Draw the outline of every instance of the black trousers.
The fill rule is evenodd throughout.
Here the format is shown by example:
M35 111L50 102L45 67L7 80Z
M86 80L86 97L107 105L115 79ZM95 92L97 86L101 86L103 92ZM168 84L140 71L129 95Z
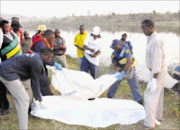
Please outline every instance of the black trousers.
M43 75L41 75L39 79L41 92L43 96L52 95L50 88L50 85L47 73L44 72Z
M6 88L2 82L0 80L0 108L3 109L9 109L9 103L6 96Z

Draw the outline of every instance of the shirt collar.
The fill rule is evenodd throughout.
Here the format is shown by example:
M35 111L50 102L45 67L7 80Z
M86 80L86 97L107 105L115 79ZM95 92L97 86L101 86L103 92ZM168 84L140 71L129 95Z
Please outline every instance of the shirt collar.
M155 30L151 35L147 37L148 41L154 37L156 34L157 36L157 32Z

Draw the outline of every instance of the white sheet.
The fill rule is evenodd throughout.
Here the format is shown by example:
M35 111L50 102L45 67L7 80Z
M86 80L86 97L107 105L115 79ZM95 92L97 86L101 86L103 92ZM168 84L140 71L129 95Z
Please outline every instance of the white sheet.
M136 123L140 120L145 119L145 114L144 107L138 104L137 102L129 100L112 99L102 98L97 98L116 81L115 75L105 75L95 80L88 74L83 72L65 69L62 71L58 71L53 68L51 68L53 72L52 75L52 83L55 89L61 92L62 96L47 96L43 97L43 103L46 109L40 106L39 102L33 101L31 114L37 117L45 119L53 119L67 124L74 125L80 125L92 127L106 127L111 125L116 124L128 125ZM92 98L95 97L96 99L90 101L86 99Z
M62 95L74 96L88 99L89 98L99 97L102 93L106 90L117 80L115 77L117 75L104 75L99 78L95 80L93 79L91 75L84 72L80 71L71 70L63 68L63 70L62 71L58 71L53 68L55 67L50 67L52 71L52 84L54 88L60 92L61 92Z
M128 100L111 99L103 98L98 98L92 101L89 101L85 99L76 97L66 96L47 96L42 99L45 103L47 109L38 109L34 108L31 112L31 114L37 117L45 119L53 119L67 124L74 125L79 125L93 127L107 127L114 124L128 125L136 123L140 120L144 119L145 117L144 107L140 105L134 101Z

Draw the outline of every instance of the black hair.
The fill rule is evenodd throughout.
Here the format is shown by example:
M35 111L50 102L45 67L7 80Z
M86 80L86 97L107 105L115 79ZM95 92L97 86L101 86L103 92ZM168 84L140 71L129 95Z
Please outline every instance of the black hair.
M146 19L143 21L142 20L142 24L145 24L146 27L152 27L150 26L154 27L154 22L152 20Z
M49 55L50 53L53 54L54 53L53 50L48 47L43 47L45 48L40 49L40 54Z
M84 27L84 25L80 25L79 29Z
M43 37L49 36L55 33L51 30L46 30L43 35L45 36Z
M10 23L6 20L1 20L0 22L0 26L2 29L4 35L6 33L4 27L5 24L9 24Z
M1 20L0 23L0 27L3 28L5 24L9 24L10 23L6 20Z
M121 35L123 36L127 36L127 34L125 33L123 34Z
M18 32L18 31L20 28L21 27L19 21L15 20L13 20L11 24L11 28L12 27L14 32Z

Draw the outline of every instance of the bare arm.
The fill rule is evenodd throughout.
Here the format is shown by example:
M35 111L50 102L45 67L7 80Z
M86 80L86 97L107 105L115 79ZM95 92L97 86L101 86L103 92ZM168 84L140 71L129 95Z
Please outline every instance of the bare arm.
M86 50L84 48L77 45L75 45L77 48L83 51Z
M91 48L90 49L87 45L83 45L83 48L86 50L90 50L91 52L95 52L95 50Z

